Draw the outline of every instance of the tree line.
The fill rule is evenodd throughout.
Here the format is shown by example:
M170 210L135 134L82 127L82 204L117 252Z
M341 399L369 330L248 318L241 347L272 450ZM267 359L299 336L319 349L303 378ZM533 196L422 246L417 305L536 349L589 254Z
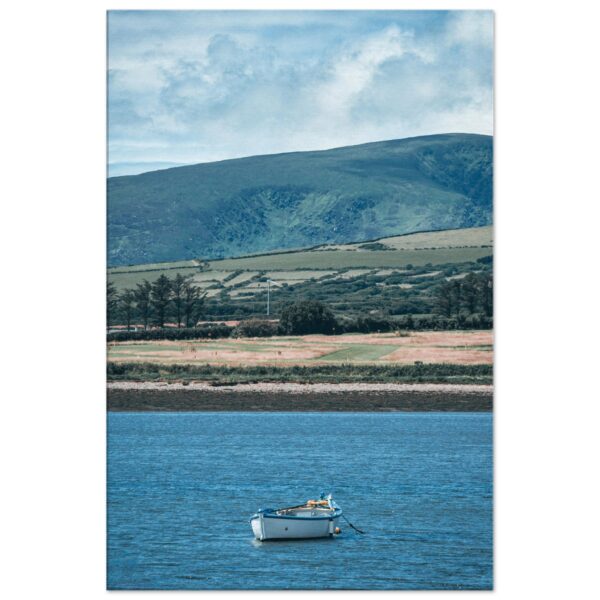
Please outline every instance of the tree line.
M338 319L327 305L317 300L304 300L289 302L284 305L278 322L255 318L243 320L237 327L219 329L213 324L200 331L196 326L205 306L205 296L200 289L192 284L191 278L178 274L171 280L164 274L152 283L145 280L132 289L126 289L118 293L111 281L107 285L107 297L108 323L126 324L129 333L133 319L142 321L145 333L138 339L146 339L147 334L156 339L191 339L195 336L206 337L224 336L247 337L261 337L275 335L301 335L313 333L331 334L353 332L378 332L399 330L444 329L459 329L463 328L486 329L493 327L493 280L491 274L470 274L465 277L443 282L433 292L435 314L397 317L376 317L372 315L362 315L354 319L342 317ZM150 324L163 330L167 320L174 320L180 332L175 333L172 328L162 331L146 331ZM125 334L110 334L120 340Z
M446 281L437 287L434 294L434 305L437 313L446 317L464 317L479 313L487 317L493 317L493 279L491 274L479 274L469 273L465 278Z
M128 288L118 292L112 282L107 281L107 321L109 325L115 321L126 324L127 330L131 329L131 323L135 320L141 321L145 331L150 324L162 328L168 320L174 319L179 329L183 324L186 328L195 327L204 307L205 296L198 287L193 285L190 276L184 277L179 273L171 279L163 274L152 283L147 280L137 284L135 288Z

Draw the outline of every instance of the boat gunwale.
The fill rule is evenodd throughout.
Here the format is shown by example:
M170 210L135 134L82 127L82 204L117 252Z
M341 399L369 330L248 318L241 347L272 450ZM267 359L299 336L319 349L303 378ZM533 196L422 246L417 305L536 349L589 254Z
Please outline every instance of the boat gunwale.
M262 511L252 516L250 520L251 521L259 518L259 514L263 514L263 518L280 519L287 519L307 521L326 520L332 520L341 516L343 512L341 508L335 508L331 514L322 516L311 516L305 517L289 515L279 515L275 512L282 509L272 509L268 511Z

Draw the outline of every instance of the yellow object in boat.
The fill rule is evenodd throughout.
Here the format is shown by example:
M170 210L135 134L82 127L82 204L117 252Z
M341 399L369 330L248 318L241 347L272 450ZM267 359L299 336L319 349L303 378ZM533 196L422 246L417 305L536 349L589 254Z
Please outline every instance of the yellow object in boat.
M328 501L326 500L308 500L307 503L308 506L328 506Z

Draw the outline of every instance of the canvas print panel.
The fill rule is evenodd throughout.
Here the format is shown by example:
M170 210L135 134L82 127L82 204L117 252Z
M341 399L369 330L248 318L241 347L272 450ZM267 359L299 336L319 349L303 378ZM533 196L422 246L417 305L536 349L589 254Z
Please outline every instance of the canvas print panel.
M108 18L107 440L108 589L491 589L493 585L493 457L492 432L493 315L493 14L489 11L109 11Z

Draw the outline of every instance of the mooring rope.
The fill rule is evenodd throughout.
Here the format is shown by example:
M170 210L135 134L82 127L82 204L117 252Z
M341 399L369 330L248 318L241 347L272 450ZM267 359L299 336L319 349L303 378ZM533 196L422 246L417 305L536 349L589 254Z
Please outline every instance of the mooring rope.
M342 514L341 517L347 522L350 527L356 531L361 534L365 534L365 532L356 527Z

